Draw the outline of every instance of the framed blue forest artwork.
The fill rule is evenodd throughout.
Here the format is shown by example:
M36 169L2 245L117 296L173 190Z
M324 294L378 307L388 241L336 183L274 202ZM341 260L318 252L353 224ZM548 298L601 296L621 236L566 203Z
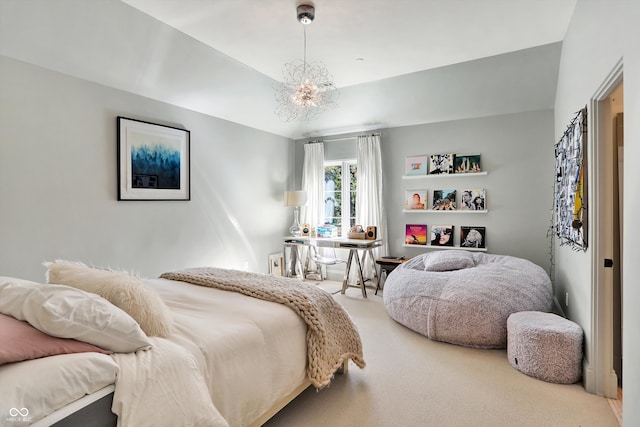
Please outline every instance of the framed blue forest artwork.
M190 200L190 134L188 130L146 122L118 116L117 120L118 152L118 200Z

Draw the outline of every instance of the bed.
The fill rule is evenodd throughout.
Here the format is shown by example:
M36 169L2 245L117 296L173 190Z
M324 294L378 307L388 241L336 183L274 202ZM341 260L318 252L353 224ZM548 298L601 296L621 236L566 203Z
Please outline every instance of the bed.
M262 424L309 386L325 388L337 372L345 371L350 359L361 368L365 366L360 338L348 315L329 294L314 286L294 279L214 268L170 272L157 279L139 279L126 273L91 268L79 263L58 261L47 265L48 283L40 284L13 278L0 278L0 312L55 338L90 343L102 350L53 355L0 365L0 424L48 426L81 425L109 426L176 425L247 426ZM55 312L56 319L45 318L48 311ZM69 325L68 319L74 317L77 324ZM83 313L86 298L89 308Z

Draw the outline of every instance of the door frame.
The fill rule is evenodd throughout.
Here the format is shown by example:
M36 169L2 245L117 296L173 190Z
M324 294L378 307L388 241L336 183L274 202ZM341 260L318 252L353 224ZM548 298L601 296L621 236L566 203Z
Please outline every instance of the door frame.
M608 98L617 86L623 82L623 60L620 59L592 97L590 103L591 112L590 119L590 147L587 158L591 163L590 186L591 212L589 220L593 227L591 242L591 291L592 295L591 318L591 339L587 341L589 347L590 363L585 368L584 388L589 392L609 398L617 398L618 379L613 364L613 269L604 267L604 258L614 259L613 245L610 237L613 229L613 220L610 205L612 196L608 190L612 185L613 140L612 113Z

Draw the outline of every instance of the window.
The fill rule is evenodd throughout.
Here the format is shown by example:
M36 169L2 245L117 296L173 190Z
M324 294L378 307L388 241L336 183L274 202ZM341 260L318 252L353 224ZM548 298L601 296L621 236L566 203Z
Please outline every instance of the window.
M331 224L337 227L338 236L347 236L350 228L355 225L356 207L356 196L357 170L356 159L350 160L325 162L325 189L324 193L325 215L324 223Z

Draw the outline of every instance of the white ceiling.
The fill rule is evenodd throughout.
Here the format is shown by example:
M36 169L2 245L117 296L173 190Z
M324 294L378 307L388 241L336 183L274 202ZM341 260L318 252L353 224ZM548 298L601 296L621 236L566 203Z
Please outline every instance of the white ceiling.
M315 0L121 0L140 10L275 80L281 81L283 63L303 56L303 26L296 19L296 5L313 4L316 9L316 20L306 27L308 60L322 61L333 75L338 88L353 85L539 46L563 40L576 0Z

